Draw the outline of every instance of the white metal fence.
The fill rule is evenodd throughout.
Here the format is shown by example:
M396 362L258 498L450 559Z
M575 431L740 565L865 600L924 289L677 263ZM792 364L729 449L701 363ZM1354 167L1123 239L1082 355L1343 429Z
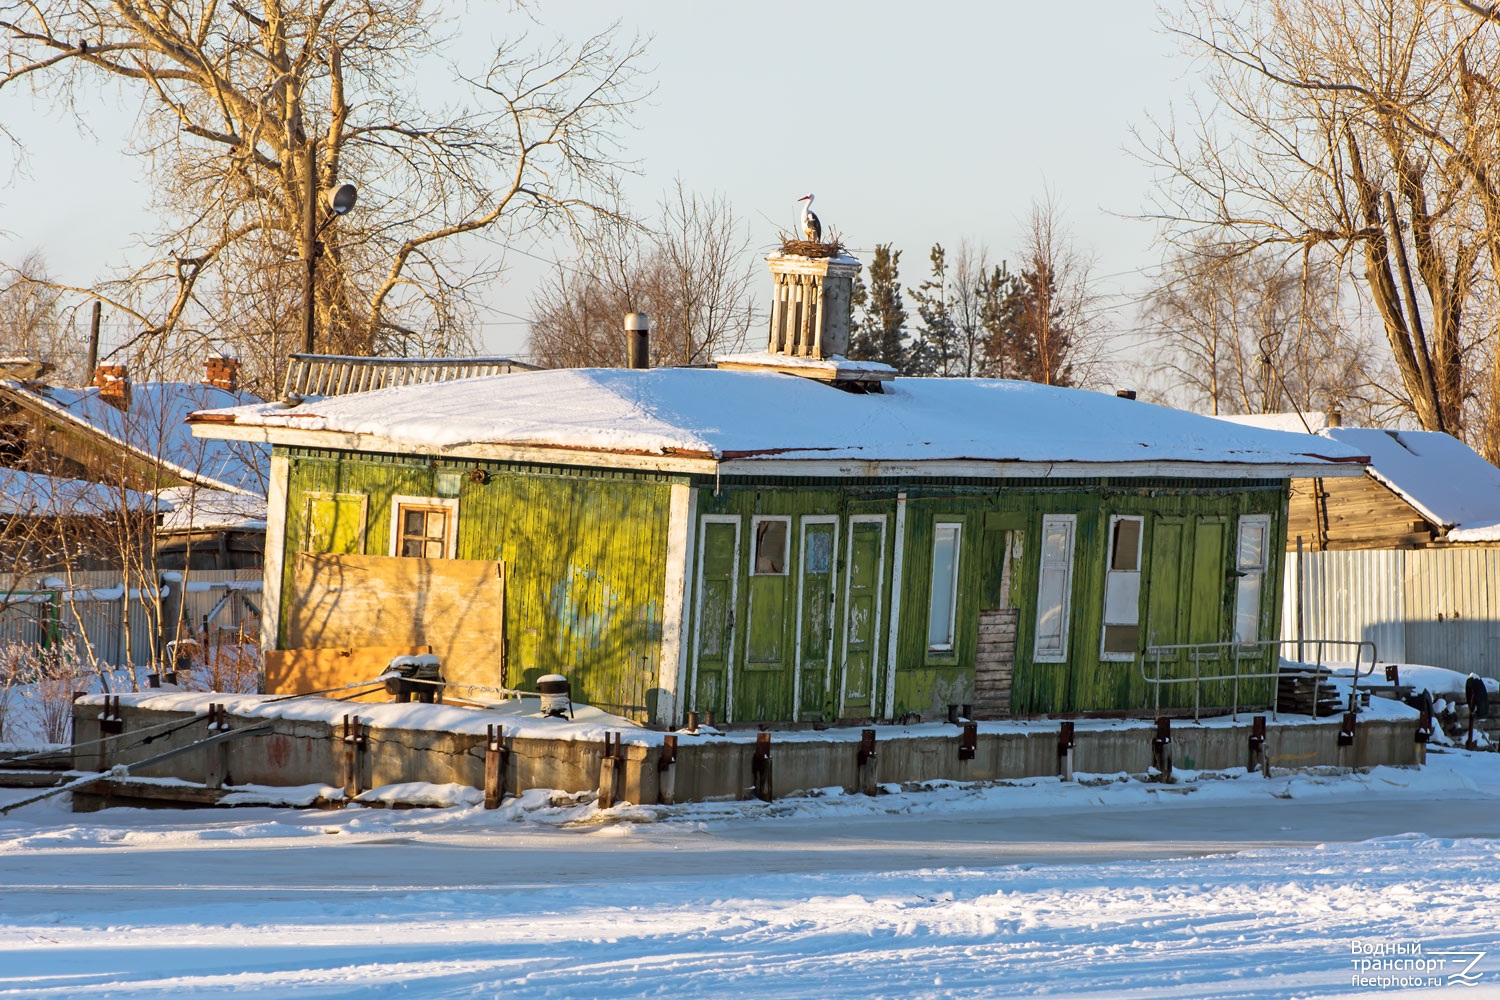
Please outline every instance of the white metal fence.
M211 643L252 640L258 633L261 574L260 569L162 573L157 581L144 587L134 580L128 592L119 571L93 571L60 575L0 575L0 642L47 648L61 644L112 666L146 666L159 661L168 642L178 637L180 620L194 639Z
M1500 549L1480 548L1312 552L1287 555L1282 623L1283 638L1296 639L1300 604L1302 633L1305 637L1375 642L1381 661L1423 663L1500 678Z

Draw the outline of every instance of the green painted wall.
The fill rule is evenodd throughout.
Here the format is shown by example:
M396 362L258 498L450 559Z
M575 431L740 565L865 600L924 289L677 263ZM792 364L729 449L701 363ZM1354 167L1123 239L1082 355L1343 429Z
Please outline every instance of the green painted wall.
M1100 655L1108 525L1111 514L1142 515L1140 619L1143 643L1227 640L1233 617L1235 528L1243 514L1269 514L1273 542L1261 602L1261 636L1278 636L1287 485L1284 481L1104 480L911 480L694 478L493 463L448 467L399 457L291 450L283 603L289 601L293 554L308 544L389 555L392 496L458 494L458 557L503 560L507 565L507 684L528 689L542 672L569 674L579 699L644 721L657 710L671 484L693 486L692 563L687 569L686 668L678 716L692 708L728 720L821 722L874 717L943 718L947 706L973 702L978 612L999 599L998 547L1009 530L1022 542L1010 589L1019 618L1011 710L1017 714L1151 709L1155 696L1136 662L1105 662ZM1048 513L1076 516L1067 658L1063 663L1033 663L1041 524ZM952 649L927 648L934 526L943 521L961 524L959 578ZM788 518L782 565L756 565L756 518ZM900 590L895 592L897 496L906 493ZM1190 686L1163 688L1163 707L1191 707ZM366 497L363 543L351 546L351 522L359 508L349 498ZM900 601L893 677L888 647L892 600ZM1204 688L1204 705L1229 705L1232 691L1224 685ZM1241 703L1268 700L1269 683L1245 683ZM1167 667L1182 676L1192 667L1179 657Z
M392 497L399 495L432 497L456 491L459 506L457 557L504 561L506 566L507 685L531 690L538 675L555 672L569 675L577 699L636 719L649 719L658 697L670 482L668 477L493 463L467 463L461 467L402 458L334 452L291 451L283 605L290 601L294 553L314 543L374 555L390 555ZM347 538L348 497L368 497L363 545L355 548L330 540ZM337 494L340 501L336 530L314 517L311 534L306 528L309 494ZM469 475L477 467L485 476Z
M1011 711L1018 714L1152 709L1157 702L1137 662L1106 661L1100 656L1109 516L1142 515L1140 626L1142 644L1228 641L1234 610L1233 558L1239 516L1269 514L1274 544L1261 598L1261 637L1277 636L1287 485L1277 480L1225 484L1191 480L985 483L921 481L721 482L698 490L698 514L734 518L739 526L738 576L732 589L721 576L728 557L721 552L717 592L723 602L733 589L733 635L711 637L716 659L687 681L698 709L737 721L794 719L809 722L885 715L888 676L887 629L892 593L882 594L874 706L839 691L849 607L842 582L829 603L835 638L832 670L824 678L796 670L796 646L820 625L797 600L804 516L837 516L839 580L848 573L850 523L853 514L885 515L886 533L880 574L887 589L894 577L896 494L907 493L892 717L944 718L947 706L973 703L978 612L999 598L997 549L1006 529L1018 533L1024 550L1011 583L1011 605L1020 609ZM1032 662L1041 525L1047 513L1076 516L1067 658L1063 663ZM963 525L953 649L928 650L934 528L941 521ZM755 518L791 516L791 548L785 577L753 573ZM1160 704L1166 709L1192 706L1191 685L1163 686ZM1203 686L1204 706L1228 706L1234 698L1229 683ZM1269 681L1242 682L1240 704L1266 703ZM1168 676L1190 676L1191 664L1180 657L1166 664ZM1240 663L1243 672L1264 672L1270 656ZM688 638L690 664L701 637L695 625ZM735 663L727 680L722 669L726 653ZM689 595L696 593L696 565L689 573Z

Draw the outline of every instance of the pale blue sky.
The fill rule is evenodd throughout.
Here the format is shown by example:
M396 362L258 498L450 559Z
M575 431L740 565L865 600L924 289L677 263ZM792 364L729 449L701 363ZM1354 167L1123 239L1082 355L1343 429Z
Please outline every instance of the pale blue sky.
M619 19L625 32L651 37L646 62L655 91L639 109L624 154L639 163L625 190L639 209L649 208L678 175L694 190L723 193L750 226L753 245L769 248L777 228L794 224L799 195L816 192L818 214L856 249L890 241L903 251L903 284L912 288L924 278L931 243L955 246L964 237L985 245L996 260L1009 255L1030 204L1049 191L1079 243L1096 254L1099 290L1124 305L1142 290L1138 270L1156 261L1152 224L1127 218L1148 206L1153 173L1132 157L1130 129L1186 98L1189 68L1146 0L1105 3L899 2L726 4L663 0L625 4L600 0L535 5L531 35L540 42L551 32L578 39ZM0 97L0 116L27 146L26 172L0 193L0 255L11 261L33 246L44 250L58 279L86 285L110 266L127 260L134 232L146 226L141 161L118 158L132 107L115 103L87 137L53 114L37 112L19 92ZM506 281L489 291L485 347L501 354L522 351L528 296L544 265L514 254ZM477 2L469 12L455 58L476 69L488 46L525 22ZM1123 331L1134 323L1133 309L1121 308L1107 325Z

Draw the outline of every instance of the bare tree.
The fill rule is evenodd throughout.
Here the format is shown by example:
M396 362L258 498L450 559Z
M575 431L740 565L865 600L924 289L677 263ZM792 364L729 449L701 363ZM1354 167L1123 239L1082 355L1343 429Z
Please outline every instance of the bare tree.
M10 357L25 357L50 362L54 378L73 382L82 375L84 345L73 333L60 291L54 286L43 255L37 251L30 251L13 267L0 269L0 354Z
M1143 308L1146 330L1156 343L1151 362L1155 381L1164 383L1162 395L1178 404L1218 415L1335 408L1368 422L1372 419L1368 348L1344 322L1337 269L1331 264L1314 265L1297 255L1290 261L1267 249L1225 255L1212 245L1180 250L1171 256Z
M149 160L162 230L146 238L151 259L99 289L67 289L99 295L137 326L126 345L138 359L168 368L183 351L200 358L208 341L268 340L291 325L305 260L319 254L315 298L319 349L362 354L374 351L457 351L467 346L474 287L495 269L456 258L466 233L503 242L510 233L565 230L595 215L613 187L615 135L634 98L638 44L617 45L612 33L533 54L506 44L477 77L451 72L470 87L472 106L426 107L407 84L417 66L437 59L456 28L423 0L263 0L255 4L192 0L62 0L52 4L16 3L0 6L0 30L7 42L0 89L28 84L62 111L80 107L79 95L112 80L140 99L143 128L133 152ZM315 223L320 236L310 244L301 221L310 192L326 192L345 179L358 183L360 207L340 218L319 198ZM241 351L246 362L273 370L245 373L252 383L274 385L291 338L282 337L270 351Z
M661 202L656 226L649 230L626 221L623 212L612 213L582 246L581 258L573 265L560 265L532 297L528 348L537 364L553 367L610 367L624 364L623 316L629 312L647 312L651 327L651 363L692 365L743 348L753 317L748 236L724 196L703 197L689 191L680 179Z
M1151 157L1174 177L1159 214L1179 238L1208 238L1234 251L1274 243L1361 269L1365 288L1382 321L1398 383L1388 388L1426 428L1468 436L1493 460L1500 457L1500 383L1493 322L1478 330L1464 318L1485 285L1491 299L1500 276L1500 182L1492 174L1500 118L1494 81L1500 68L1500 31L1488 6L1423 0L1281 0L1229 5L1216 0L1195 0L1169 24L1205 64L1214 106L1198 111L1184 137L1170 123L1157 126ZM1214 128L1209 119L1234 122L1228 132Z
M1002 270L991 276L991 295L1005 296L1003 301L991 305L986 371L1005 372L1008 377L1060 386L1086 385L1093 381L1098 365L1098 352L1092 324L1091 257L1080 249L1066 230L1055 203L1050 199L1034 204L1022 230L1017 273Z

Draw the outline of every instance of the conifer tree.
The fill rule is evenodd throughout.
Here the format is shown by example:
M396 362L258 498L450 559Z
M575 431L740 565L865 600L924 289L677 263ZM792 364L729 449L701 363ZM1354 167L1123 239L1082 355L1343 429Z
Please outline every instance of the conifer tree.
M900 250L892 250L890 244L877 244L869 270L870 279L860 321L852 339L850 354L853 359L883 362L901 369L906 359L905 326L907 315L903 306L899 276Z
M916 336L909 355L907 370L909 374L950 376L964 373L960 362L954 321L949 308L948 269L945 249L936 243L929 252L933 274L912 293L922 325Z

